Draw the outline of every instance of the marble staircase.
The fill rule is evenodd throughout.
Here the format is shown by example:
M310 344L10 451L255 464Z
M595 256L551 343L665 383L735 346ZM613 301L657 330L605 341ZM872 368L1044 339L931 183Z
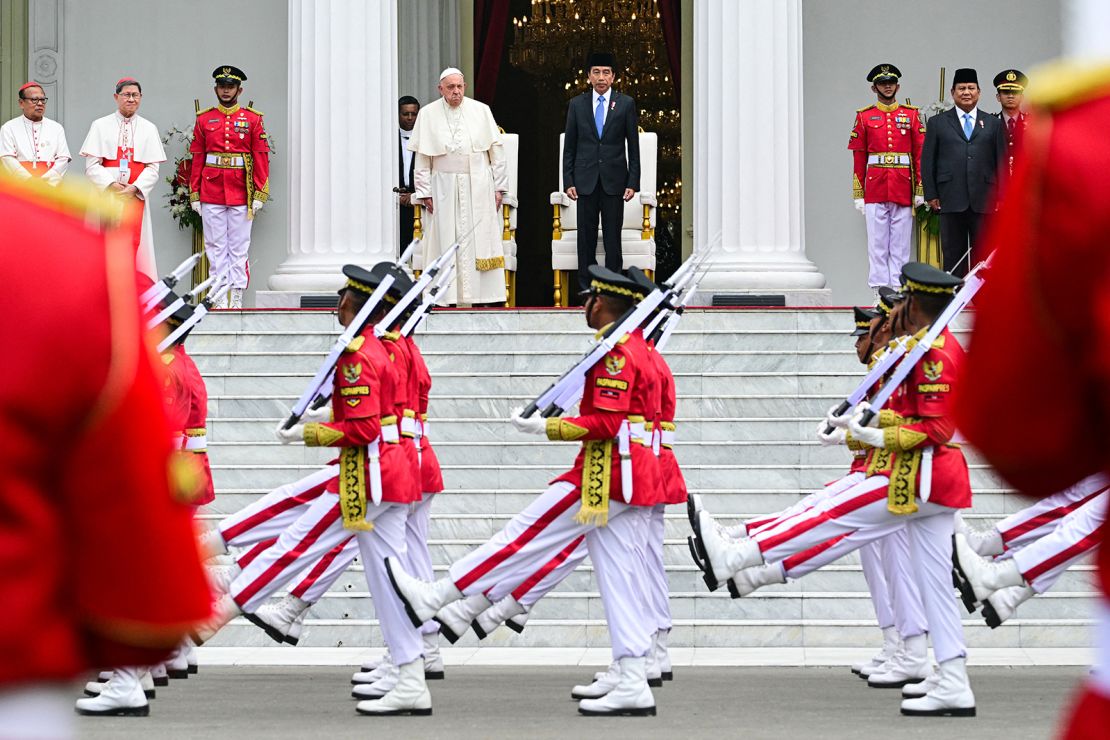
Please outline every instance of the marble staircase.
M728 521L784 508L809 491L844 474L847 462L844 450L822 448L813 438L818 419L853 386L862 373L848 336L852 319L846 310L690 310L672 340L666 356L677 378L679 441L675 449L690 489L703 493L710 509ZM508 411L538 393L588 346L590 335L577 311L534 310L477 312L461 310L435 312L417 338L434 378L431 404L432 432L447 488L435 501L429 538L437 570L492 534L574 459L574 445L550 443L516 433L507 421ZM215 311L189 339L188 347L205 377L210 398L209 449L218 499L199 514L212 524L272 488L307 474L330 458L324 450L277 444L271 431L311 377L339 329L330 311ZM875 644L878 633L858 560L853 556L797 582L769 588L738 601L706 591L686 551L687 524L682 506L668 512L665 549L674 621L671 643L677 646L784 647L849 647ZM1081 647L1089 645L1089 615L1097 597L1089 563L1070 570L1053 591L1023 606L1019 618L994 631L969 614L965 624L972 645L988 647ZM604 646L608 639L596 582L588 562L539 605L522 635L501 629L481 644L556 647ZM311 611L302 645L358 647L382 644L360 564L356 563ZM977 505L967 518L981 527L1025 505L973 451L968 452ZM268 645L270 639L246 621L236 620L210 644L230 646Z

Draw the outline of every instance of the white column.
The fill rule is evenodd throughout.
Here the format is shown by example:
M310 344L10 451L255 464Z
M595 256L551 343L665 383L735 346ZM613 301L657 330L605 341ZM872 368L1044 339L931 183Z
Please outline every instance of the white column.
M397 153L396 80L396 0L289 0L289 141L283 153L290 160L289 219L289 256L268 282L272 290L287 292L286 300L274 295L260 296L259 305L297 305L290 297L300 293L335 291L342 282L340 267L347 262L367 266L396 256L397 246L394 186Z
M709 248L716 239L713 270L701 281L700 291L708 295L735 293L786 294L788 306L828 303L825 278L805 255L803 209L802 0L699 0L694 6L694 215L696 251Z
M461 67L459 35L459 5L457 0L404 0L398 4L398 95L414 95L423 105L438 99L437 85L440 72L447 67Z
M1105 62L1110 55L1110 5L1104 0L1067 0L1062 4L1063 36L1063 55L1072 59L1096 62Z

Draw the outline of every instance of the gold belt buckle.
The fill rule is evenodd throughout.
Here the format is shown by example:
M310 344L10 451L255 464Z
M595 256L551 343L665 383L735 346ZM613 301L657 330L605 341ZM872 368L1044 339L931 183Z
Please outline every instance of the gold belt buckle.
M897 156L893 154L884 154L884 164L892 165L897 163Z
M220 165L226 167L232 166L232 157L229 155L220 155Z

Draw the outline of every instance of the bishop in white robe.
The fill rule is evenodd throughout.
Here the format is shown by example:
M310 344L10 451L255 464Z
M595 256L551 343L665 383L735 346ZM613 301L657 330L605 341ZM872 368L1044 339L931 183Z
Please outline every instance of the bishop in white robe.
M11 175L26 179L37 177L55 187L59 184L67 171L71 156L62 126L54 120L45 117L46 99L42 87L33 82L28 82L19 89L19 105L23 114L0 126L0 166Z
M142 89L135 80L126 78L117 82L117 111L93 122L80 151L86 159L86 174L97 187L115 192L124 202L132 200L142 207L141 227L136 238L136 265L138 270L157 280L149 199L159 179L159 165L167 159L156 125L137 114Z
M428 264L457 241L461 243L456 255L456 276L442 295L441 302L448 304L497 304L506 301L505 266L500 217L501 198L507 187L504 155L499 130L488 106L465 96L465 82L459 69L449 68L441 74L439 88L442 98L420 109L408 146L415 153L413 201L425 207L422 244L424 264Z

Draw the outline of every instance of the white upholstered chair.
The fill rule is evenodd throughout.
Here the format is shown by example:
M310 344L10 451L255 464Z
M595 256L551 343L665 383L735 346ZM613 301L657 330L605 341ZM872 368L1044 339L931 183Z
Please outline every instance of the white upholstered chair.
M625 203L621 235L621 245L624 269L635 266L652 276L656 267L656 246L654 236L656 221L657 152L658 140L656 133L639 131L640 164L640 188L631 200ZM552 250L552 267L554 271L554 305L568 306L570 289L570 272L578 268L577 249L577 205L566 196L562 173L563 134L559 139L559 190L551 194L550 199L553 209ZM596 260L600 265L605 263L601 231L599 227L597 238Z

